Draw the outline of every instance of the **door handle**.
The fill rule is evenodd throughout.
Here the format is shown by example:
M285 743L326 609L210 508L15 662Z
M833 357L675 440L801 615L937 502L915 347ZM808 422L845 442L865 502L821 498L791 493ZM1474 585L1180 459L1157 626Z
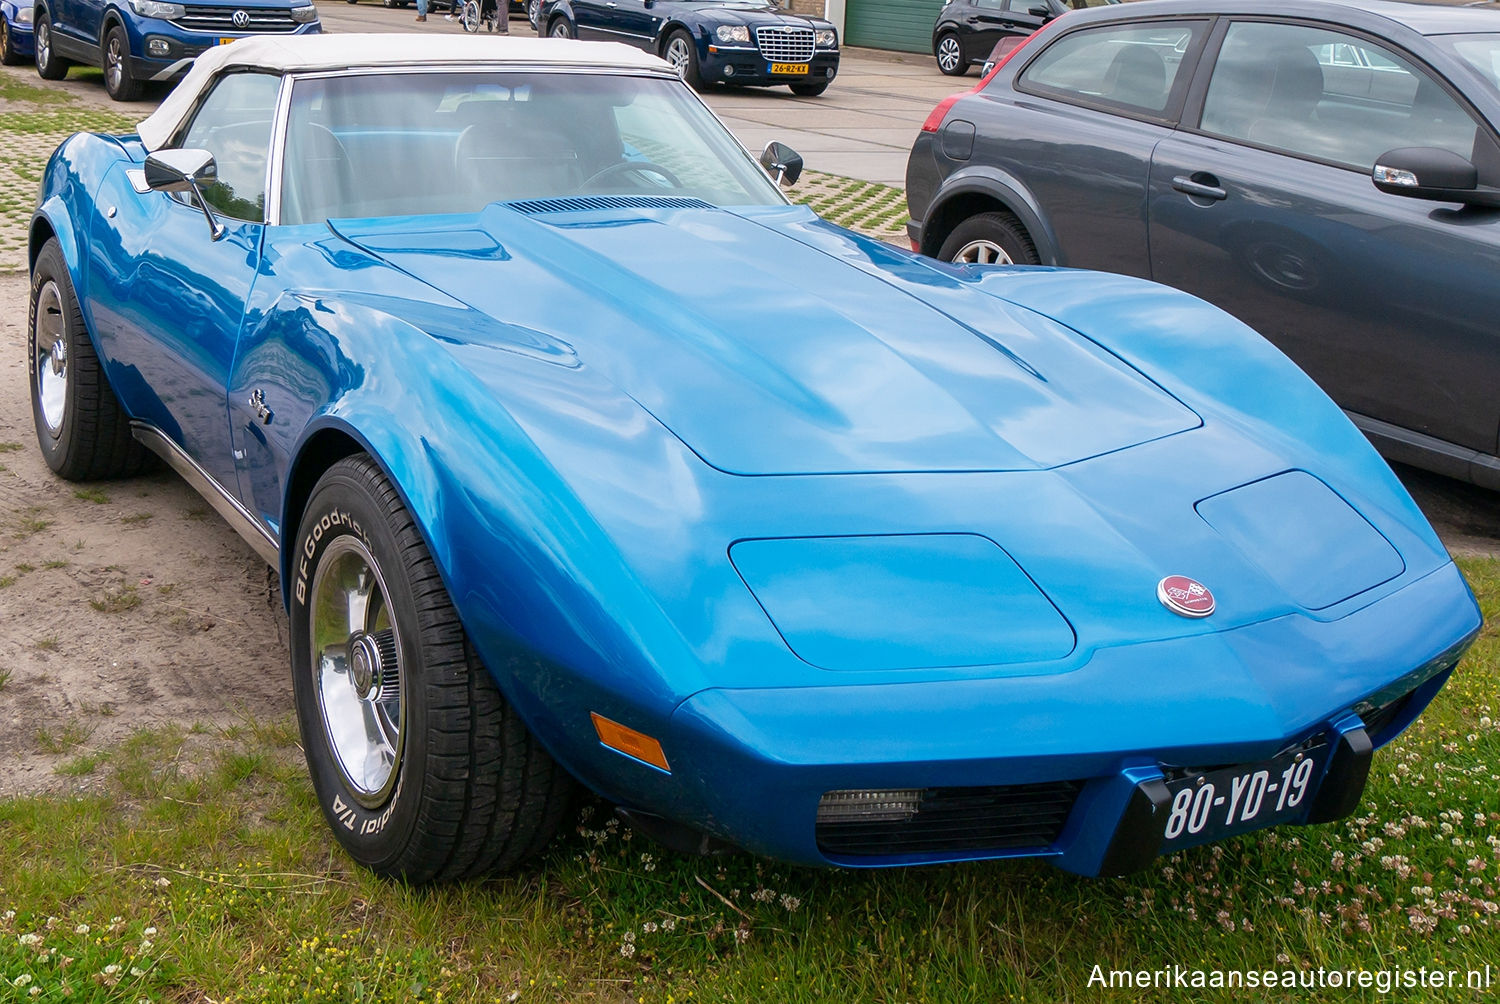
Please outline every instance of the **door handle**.
M1223 200L1227 198L1227 192L1215 184L1210 184L1196 181L1187 176L1177 176L1172 179L1172 189L1192 196L1214 200Z

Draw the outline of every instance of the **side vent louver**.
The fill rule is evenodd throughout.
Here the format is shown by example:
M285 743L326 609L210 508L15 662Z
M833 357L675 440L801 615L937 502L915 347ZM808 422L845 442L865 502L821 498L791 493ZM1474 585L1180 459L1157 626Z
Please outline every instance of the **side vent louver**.
M658 196L582 196L574 197L514 201L506 204L511 208L526 215L578 212L614 209L694 209L713 208L711 204L695 198Z

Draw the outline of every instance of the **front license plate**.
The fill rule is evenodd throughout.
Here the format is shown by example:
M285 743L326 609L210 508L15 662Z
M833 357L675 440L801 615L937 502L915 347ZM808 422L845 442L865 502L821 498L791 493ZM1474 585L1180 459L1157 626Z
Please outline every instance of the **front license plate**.
M220 37L218 40L218 44L222 45L231 43L238 40L237 38L233 37Z
M1170 796L1164 834L1163 851L1194 845L1269 826L1294 818L1307 809L1330 755L1327 743L1289 753L1269 761L1194 774L1166 783Z
M809 72L809 65L802 63L773 63L769 63L769 73L779 75L807 75Z

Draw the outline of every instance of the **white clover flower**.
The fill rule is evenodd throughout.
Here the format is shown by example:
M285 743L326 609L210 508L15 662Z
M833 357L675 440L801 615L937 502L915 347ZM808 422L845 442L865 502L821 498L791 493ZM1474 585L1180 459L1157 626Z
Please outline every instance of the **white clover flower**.
M133 967L129 971L130 975L138 978L146 975L147 971L139 967Z
M171 880L163 876L158 878L154 881L154 885L160 888L165 888L171 885Z
M661 928L663 931L670 932L675 930L676 924L676 918L669 916L661 922Z
M34 933L28 933L19 936L18 940L21 945L29 947L34 946L40 943L42 939L41 935Z
M636 951L636 946L632 943L628 941L620 945L620 953L623 957L628 958L632 957Z
M121 968L118 964L112 964L106 965L102 971L106 975L113 975L119 972Z
M3 918L0 918L8 922L14 919L16 915L16 910L10 909L3 914Z
M789 912L794 912L800 907L800 899L789 894L783 894L780 899L781 906Z
M81 923L74 927L74 933L81 935L86 935L90 933L91 929L89 925L85 923Z
M149 926L143 930L142 935L145 937L153 937L158 933L157 928L153 926Z
M13 987L24 987L31 983L33 979L32 975L25 972L11 981Z

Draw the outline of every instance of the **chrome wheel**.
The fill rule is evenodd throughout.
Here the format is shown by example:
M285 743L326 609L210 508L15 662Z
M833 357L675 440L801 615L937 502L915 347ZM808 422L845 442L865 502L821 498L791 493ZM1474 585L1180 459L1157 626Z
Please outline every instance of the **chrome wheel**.
M949 34L940 39L937 50L937 60L940 68L944 73L951 74L955 73L963 59L962 47L956 36Z
M573 38L573 33L568 23L565 19L559 18L553 25L550 32L550 36L556 38Z
M106 44L104 69L107 88L111 93L119 92L124 76L124 55L119 35L112 33Z
M311 589L311 645L318 703L325 732L343 777L358 801L369 809L384 804L395 785L404 748L404 703L400 640L393 620L385 582L367 547L356 537L345 534L331 544L319 564Z
M56 282L49 279L38 292L35 314L35 345L34 376L41 414L48 433L54 438L60 434L66 413L68 375L67 324L60 290Z
M1001 246L992 241L980 239L965 244L957 251L951 260L955 263L978 264L1014 264L1013 259Z
M680 76L685 76L691 64L691 55L689 47L689 41L681 35L676 35L669 41L664 54L667 61Z
M48 21L42 20L36 24L34 41L36 62L41 69L45 70L50 62L50 25Z

